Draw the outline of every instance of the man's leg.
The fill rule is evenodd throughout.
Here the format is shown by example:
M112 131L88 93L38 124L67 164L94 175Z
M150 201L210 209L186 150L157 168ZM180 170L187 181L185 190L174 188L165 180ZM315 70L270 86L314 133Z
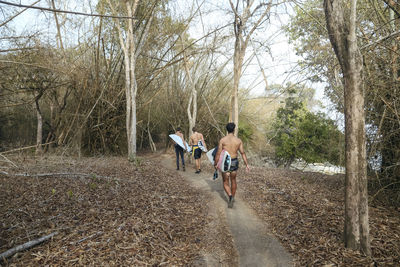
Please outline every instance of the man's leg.
M223 186L225 191L228 196L228 197L232 196L232 194L229 182L229 173L225 172L226 173L222 173L223 181Z
M180 154L182 162L183 170L184 172L185 170L185 166L184 157L184 153L183 148L181 151L180 149Z
M198 160L198 169L200 172L201 168L201 156Z
M196 173L200 173L200 166L201 154L201 150L199 148L195 148L197 149L194 151L195 164L196 168Z
M179 151L177 146L175 146L176 158L176 162L177 170L179 170Z
M237 186L236 180L237 172L235 171L230 173L231 190L231 192L233 197L234 197L236 192Z

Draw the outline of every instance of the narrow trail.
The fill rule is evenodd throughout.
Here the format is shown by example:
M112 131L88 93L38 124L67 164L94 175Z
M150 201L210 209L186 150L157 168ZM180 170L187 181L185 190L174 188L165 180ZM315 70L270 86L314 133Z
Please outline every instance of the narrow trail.
M210 206L219 211L220 216L226 217L218 220L225 222L229 231L233 238L238 257L235 262L240 266L292 266L292 257L282 246L275 237L268 233L268 228L257 216L251 208L240 198L240 194L235 197L234 208L227 208L227 198L222 186L222 181L219 173L219 179L212 181L212 173L202 171L200 174L195 174L192 165L194 164L188 164L186 172L180 171L176 171L180 175L186 178L194 187L209 193L212 197ZM176 169L175 160L175 156L170 154L162 154L161 159L162 164L165 168ZM222 266L214 261L212 255L205 255L205 265L210 266Z

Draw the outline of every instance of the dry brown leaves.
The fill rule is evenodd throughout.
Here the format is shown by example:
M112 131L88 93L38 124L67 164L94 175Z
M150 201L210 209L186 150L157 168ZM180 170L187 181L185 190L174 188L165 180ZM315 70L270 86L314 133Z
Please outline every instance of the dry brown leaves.
M238 191L241 195L270 227L273 232L296 259L296 266L400 266L400 215L398 211L375 207L370 207L370 228L372 252L372 258L365 257L354 251L344 248L342 237L344 221L344 175L331 176L315 173L307 173L277 169L254 168L250 173L240 172L238 178Z
M17 164L25 169L8 169L9 175L0 174L0 212L2 216L0 234L0 252L55 231L60 232L52 240L10 258L6 264L10 266L29 266L46 265L57 266L74 265L97 266L111 265L126 266L141 266L184 265L193 263L199 256L199 249L205 246L203 239L207 217L207 205L203 195L192 188L179 176L174 172L158 168L158 162L145 159L138 165L133 164L122 158L93 158L76 160L52 157L38 161L26 160ZM24 172L31 175L27 177L11 175ZM40 173L51 174L47 176L34 176ZM77 175L64 175L68 173Z

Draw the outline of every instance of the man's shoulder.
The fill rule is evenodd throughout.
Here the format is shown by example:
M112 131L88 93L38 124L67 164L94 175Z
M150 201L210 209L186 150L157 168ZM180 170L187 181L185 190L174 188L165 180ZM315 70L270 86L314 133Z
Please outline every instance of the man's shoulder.
M240 138L233 136L226 136L220 139L220 141L221 143L226 144L233 144L240 145L242 142Z
M228 140L228 136L225 136L221 138L220 141L223 142L227 140Z

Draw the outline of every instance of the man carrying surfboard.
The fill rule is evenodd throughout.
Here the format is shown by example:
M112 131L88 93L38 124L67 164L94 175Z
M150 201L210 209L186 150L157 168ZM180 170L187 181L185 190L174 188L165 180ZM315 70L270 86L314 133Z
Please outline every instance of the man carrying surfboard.
M196 126L192 128L193 133L190 138L189 143L192 147L192 154L195 160L196 172L194 173L199 174L201 171L201 157L202 151L207 151L207 148L204 139L203 135L197 131Z
M179 154L181 158L183 171L185 171L184 153L184 148L175 142L174 141L175 145L176 159L177 170L179 170ZM178 127L176 133L174 133L182 139L182 142L185 147L185 150L187 150L187 148L185 140L180 127Z
M239 166L238 155L238 151L239 151L246 166L246 170L249 171L250 170L245 152L244 152L242 140L234 136L235 124L231 122L226 125L226 127L228 134L219 141L218 149L216 154L214 163L214 167L217 167L220 160L220 157L225 156L220 152L225 151L228 153L225 155L230 155L229 169L222 171L223 183L224 189L228 196L228 207L232 209L237 186L236 180L237 172Z

